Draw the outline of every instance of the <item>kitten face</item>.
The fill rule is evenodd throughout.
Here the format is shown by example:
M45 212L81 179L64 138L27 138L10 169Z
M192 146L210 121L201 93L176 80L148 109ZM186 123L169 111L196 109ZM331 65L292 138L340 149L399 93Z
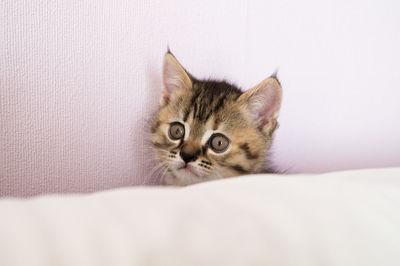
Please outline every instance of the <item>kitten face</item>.
M225 82L205 81L197 80L187 73L171 53L167 53L164 59L163 78L163 93L159 112L154 118L151 129L152 137L152 143L159 161L165 171L162 183L170 185L185 185L217 179L262 172L268 150L271 145L273 133L277 126L277 121L281 100L281 88L276 78L268 78L252 89L244 93L232 85Z

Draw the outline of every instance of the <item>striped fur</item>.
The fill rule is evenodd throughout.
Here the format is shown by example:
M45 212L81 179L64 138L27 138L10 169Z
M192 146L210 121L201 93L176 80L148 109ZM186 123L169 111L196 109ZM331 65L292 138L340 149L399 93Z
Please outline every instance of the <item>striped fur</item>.
M277 118L281 100L281 87L276 77L271 77L247 92L243 92L235 86L224 81L204 80L197 80L185 70L171 53L167 53L164 59L163 84L163 95L159 111L154 118L151 126L152 144L163 171L163 183L169 185L187 185L204 181L262 172L271 167L264 163L273 138L273 133L278 126ZM222 134L229 139L229 145L225 152L219 153L214 151L210 146L210 137L216 133ZM185 133L183 139L173 140L169 135L170 124L178 122L184 125ZM258 95L257 99L272 98L271 102L266 101L270 106L264 106L258 102L252 103L256 98L252 95ZM182 152L193 155L195 160L188 162L183 161ZM267 93L261 90L269 90Z

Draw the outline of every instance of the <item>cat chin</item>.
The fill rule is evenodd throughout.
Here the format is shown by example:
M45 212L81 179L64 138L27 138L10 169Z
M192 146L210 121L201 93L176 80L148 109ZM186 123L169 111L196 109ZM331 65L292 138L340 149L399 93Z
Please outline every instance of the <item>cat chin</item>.
M181 168L183 169L177 169L170 172L164 179L164 184L167 185L184 186L201 182L204 178L199 177L194 173L190 170L186 168Z
M180 168L182 169L177 169L170 172L164 177L162 181L163 185L181 186L185 186L211 180L210 178L206 177L199 176L194 172L195 170L193 169L191 170L187 168Z

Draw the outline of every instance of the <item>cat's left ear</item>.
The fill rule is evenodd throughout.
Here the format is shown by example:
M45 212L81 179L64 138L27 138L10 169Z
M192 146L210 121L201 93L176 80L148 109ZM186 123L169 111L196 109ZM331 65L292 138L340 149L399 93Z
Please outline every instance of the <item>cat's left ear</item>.
M245 108L254 120L256 124L260 129L264 129L264 126L270 122L276 120L278 117L282 99L282 89L278 80L275 76L266 79L251 89L242 94L239 99L245 107Z
M168 104L174 96L179 90L188 89L192 87L192 80L190 76L181 65L172 53L169 50L164 57L163 64L163 73L162 82L163 88L161 102L161 106Z

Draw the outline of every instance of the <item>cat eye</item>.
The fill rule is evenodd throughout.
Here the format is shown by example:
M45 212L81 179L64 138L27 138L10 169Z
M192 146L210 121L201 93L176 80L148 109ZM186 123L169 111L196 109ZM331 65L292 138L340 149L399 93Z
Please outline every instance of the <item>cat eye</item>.
M178 122L173 122L175 123L171 123L169 131L169 135L172 140L178 140L184 137L185 131L184 125Z
M228 138L225 136L219 133L218 133L211 136L209 141L209 145L213 151L217 153L221 153L225 151L228 147L230 142Z

